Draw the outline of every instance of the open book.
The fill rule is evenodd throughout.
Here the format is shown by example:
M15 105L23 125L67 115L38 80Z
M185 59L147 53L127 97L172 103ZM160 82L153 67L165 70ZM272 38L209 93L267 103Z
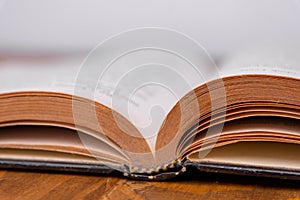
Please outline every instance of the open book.
M141 52L137 51L116 61L113 66L99 71L99 64L93 56L83 62L83 57L8 58L0 58L0 166L4 168L37 169L103 173L119 170L125 176L136 178L161 180L179 175L192 166L204 171L269 176L288 178L300 178L300 101L300 59L296 57L282 57L277 54L256 52L256 56L248 52L227 58L216 66L207 58L202 57L197 64L201 67L196 69L176 57L149 49ZM151 63L143 68L143 63ZM142 66L137 69L131 66ZM102 57L100 62L106 59Z

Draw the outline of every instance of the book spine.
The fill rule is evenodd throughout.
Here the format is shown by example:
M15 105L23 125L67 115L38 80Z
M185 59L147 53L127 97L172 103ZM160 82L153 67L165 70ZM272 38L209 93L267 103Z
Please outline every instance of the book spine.
M125 170L123 174L126 177L142 180L157 180L155 181L163 180L176 177L182 174L186 171L186 167L184 165L184 161L180 159L176 159L178 160L173 160L173 161L162 166L159 166L155 168L146 169L146 168L135 167L131 167L125 166Z

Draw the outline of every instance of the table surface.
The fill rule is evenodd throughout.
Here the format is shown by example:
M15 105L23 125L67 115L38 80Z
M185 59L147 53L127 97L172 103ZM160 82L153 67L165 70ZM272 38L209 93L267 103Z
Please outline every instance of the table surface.
M114 199L203 199L295 199L300 198L300 181L291 181L275 179L249 177L228 175L201 173L191 173L175 179L164 182L149 182L129 180L125 178L114 176L88 175L78 174L68 174L43 172L7 171L3 169L0 173L0 199L31 199Z

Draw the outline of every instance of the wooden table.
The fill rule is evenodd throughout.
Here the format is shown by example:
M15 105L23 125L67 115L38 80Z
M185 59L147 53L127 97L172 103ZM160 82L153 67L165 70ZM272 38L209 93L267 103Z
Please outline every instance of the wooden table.
M179 178L164 182L147 182L130 180L114 176L106 177L93 175L67 174L36 172L8 171L0 171L0 200L13 199L79 199L167 199L241 199L297 199L300 195L300 181L289 181L283 180L226 175L199 173L191 173Z

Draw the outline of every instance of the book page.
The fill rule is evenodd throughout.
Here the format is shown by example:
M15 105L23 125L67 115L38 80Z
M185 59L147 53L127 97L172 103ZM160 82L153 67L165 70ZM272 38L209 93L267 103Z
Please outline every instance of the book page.
M223 60L219 66L219 68L223 77L228 76L248 74L263 74L300 78L300 44L297 40L292 44L288 45L288 41L285 45L275 44L262 44L252 45L246 48L241 49L234 51L226 56Z
M218 163L219 165L226 164L230 164L242 166L268 167L272 169L299 169L300 163L299 156L299 145L295 144L272 142L239 142L237 143L231 144L215 148L209 153L207 157L203 158L200 162L204 162ZM192 161L193 160L199 161L194 153L191 157Z
M95 80L93 87L97 86L94 94L77 88L80 96L89 96L101 102L105 102L108 106L119 112L135 125L149 143L153 149L157 134L165 118L173 107L182 97L193 89L209 80L211 80L218 76L217 70L208 56L203 52L195 51L189 51L187 58L182 57L170 51L159 49L146 48L130 52L124 56L118 57L111 65L101 64L96 66L92 71L96 71L93 80ZM86 63L86 67L93 66L93 63L102 63L103 59L99 61L100 56L91 56L90 61ZM91 77L89 69L85 72L84 66L80 71L79 80L85 76ZM181 51L186 51L184 45L181 45ZM100 71L98 66L104 66ZM129 49L134 49L134 47L129 47ZM191 65L190 61L194 62Z
M47 57L37 57L27 58L9 57L0 59L0 93L18 92L31 91L38 91L57 92L69 94L73 95L73 90L77 72L79 70L80 64L83 58L79 56L51 56Z
M166 30L154 29L146 30L142 29L121 35L101 45L88 55L73 57L65 57L23 60L7 59L0 61L0 93L12 92L35 91L60 92L90 99L109 107L123 115L137 128L148 142L150 147L154 149L157 134L166 116L177 102L186 94L198 86L219 76L216 67L206 51L195 42L181 34ZM139 42L131 42L133 38L142 38ZM73 109L82 109L74 104ZM91 113L91 118L96 116ZM117 124L122 128L122 123ZM149 41L151 37L155 39Z

